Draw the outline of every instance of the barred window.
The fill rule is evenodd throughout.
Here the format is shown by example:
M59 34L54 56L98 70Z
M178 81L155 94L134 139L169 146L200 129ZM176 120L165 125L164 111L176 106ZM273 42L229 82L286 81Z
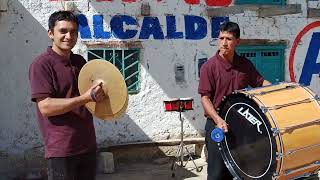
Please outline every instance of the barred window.
M120 49L98 48L100 49L94 48L89 48L87 52L87 55L88 61L95 59L104 59L115 65L119 70L123 76L127 85L129 94L138 93L140 90L140 49Z

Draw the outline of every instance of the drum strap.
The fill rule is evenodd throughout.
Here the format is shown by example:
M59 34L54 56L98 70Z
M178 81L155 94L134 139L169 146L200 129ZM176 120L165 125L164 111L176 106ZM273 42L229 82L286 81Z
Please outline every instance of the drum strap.
M310 126L315 124L319 124L320 123L320 119L315 119L317 120L314 120L306 122L303 123L298 125L294 125L280 129L281 134L288 132L292 132L295 128L296 129L308 126Z
M285 90L292 89L298 87L298 85L288 85L282 88L275 89L267 91L263 91L256 93L249 94L252 96L257 95L265 95L266 94L275 92Z
M308 103L313 101L317 99L313 98L308 98L306 99L290 103L283 104L281 105L277 105L270 107L262 107L267 109L270 110L276 110L281 108L290 106L299 104L304 103Z
M288 155L295 153L299 151L302 151L307 149L318 148L320 147L320 144L316 144L308 146L307 146L300 148L288 150L287 156Z
M316 161L312 163L305 166L303 166L299 168L295 169L287 170L282 174L278 174L280 175L289 176L287 175L293 174L297 172L312 168L316 168L320 166L320 161ZM303 177L302 175L301 177ZM296 178L298 178L297 176Z

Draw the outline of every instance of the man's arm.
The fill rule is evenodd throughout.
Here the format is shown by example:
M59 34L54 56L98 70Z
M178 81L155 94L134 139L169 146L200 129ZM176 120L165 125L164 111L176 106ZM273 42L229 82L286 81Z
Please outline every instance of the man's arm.
M101 86L101 84L96 84L98 85L93 85L89 90L82 95L77 97L69 98L53 98L49 97L37 99L37 104L40 111L43 116L47 117L54 116L66 113L77 107L84 105L89 102L93 101L91 94L91 90L95 94L95 98L96 102L99 102L103 100L105 96L104 92Z
M224 130L224 132L228 132L228 129L227 124L218 114L214 108L214 107L209 97L207 96L201 96L201 102L204 108L205 113L212 119L213 119L215 123L216 123L218 128L220 128Z
M48 97L44 99L37 99L37 104L42 115L46 117L54 116L66 113L72 110L73 109L90 102L90 100L82 96L77 96L79 97L69 98L52 98Z

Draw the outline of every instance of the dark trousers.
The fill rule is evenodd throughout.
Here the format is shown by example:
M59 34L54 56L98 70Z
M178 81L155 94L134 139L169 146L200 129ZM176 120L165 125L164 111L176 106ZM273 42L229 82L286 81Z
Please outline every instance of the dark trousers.
M225 165L223 160L219 151L218 145L211 139L211 134L212 130L216 127L213 121L214 120L208 119L205 126L206 134L205 140L206 146L208 153L208 159L207 174L208 172L207 180L232 180L233 178L229 171Z
M96 172L96 151L88 153L82 154L81 154L68 157L50 158L48 160L48 180L95 180Z

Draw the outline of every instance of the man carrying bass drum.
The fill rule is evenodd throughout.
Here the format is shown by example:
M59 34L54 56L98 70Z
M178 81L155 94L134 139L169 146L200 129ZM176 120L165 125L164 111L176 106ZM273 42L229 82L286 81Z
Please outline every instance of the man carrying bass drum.
M223 97L228 95L236 90L243 89L249 86L254 87L269 85L271 84L269 81L265 80L250 61L244 57L240 57L235 51L235 47L240 43L240 29L237 23L231 22L226 22L220 26L220 31L218 39L218 47L219 49L213 57L209 59L206 63L201 66L200 77L198 92L201 96L201 102L204 108L205 116L207 119L205 127L206 134L205 141L208 153L208 167L207 171L208 173L207 180L224 180L233 179L232 175L228 171L220 154L217 144L211 140L211 132L216 127L221 128L226 134L228 131L228 125L218 114L216 110L219 106Z

